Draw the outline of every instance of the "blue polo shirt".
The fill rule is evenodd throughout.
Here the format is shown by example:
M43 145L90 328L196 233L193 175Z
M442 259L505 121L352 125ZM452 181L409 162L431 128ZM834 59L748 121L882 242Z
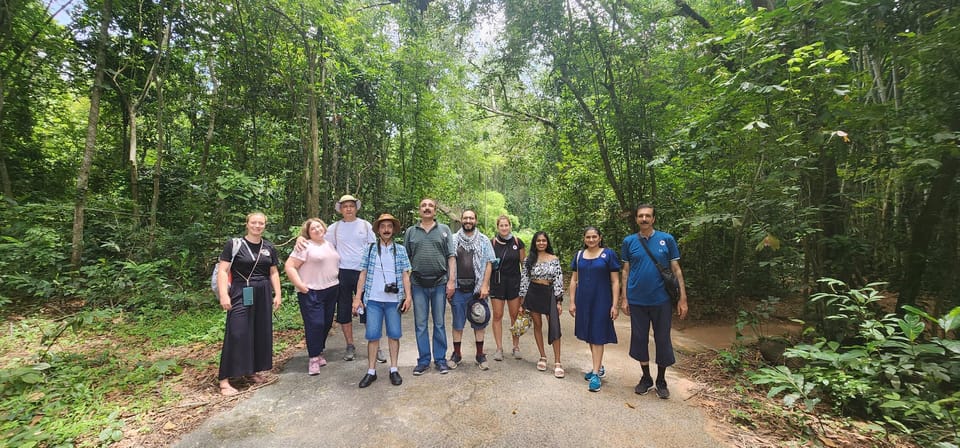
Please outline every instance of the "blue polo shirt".
M680 260L680 254L674 237L667 233L654 230L649 239L645 239L637 233L631 234L624 239L622 246L621 255L624 261L630 263L630 269L627 281L627 300L630 305L652 306L661 304L670 300L669 296L664 288L663 281L655 265L641 245L645 244L661 266L669 268L671 260Z

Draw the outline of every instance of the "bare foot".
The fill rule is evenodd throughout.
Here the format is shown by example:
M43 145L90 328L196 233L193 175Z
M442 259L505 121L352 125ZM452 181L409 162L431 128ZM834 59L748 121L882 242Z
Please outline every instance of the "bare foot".
M254 374L250 376L250 380L255 384L262 384L266 383L270 380L269 379L265 374L259 373L254 373Z
M222 396L233 396L239 394L239 391L230 385L228 381L225 383L220 383L220 392Z

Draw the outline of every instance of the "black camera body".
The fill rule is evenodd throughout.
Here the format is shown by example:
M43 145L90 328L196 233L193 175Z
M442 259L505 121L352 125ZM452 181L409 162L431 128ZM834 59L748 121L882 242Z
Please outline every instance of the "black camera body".
M389 283L384 286L384 292L387 293L399 293L399 289L397 283Z

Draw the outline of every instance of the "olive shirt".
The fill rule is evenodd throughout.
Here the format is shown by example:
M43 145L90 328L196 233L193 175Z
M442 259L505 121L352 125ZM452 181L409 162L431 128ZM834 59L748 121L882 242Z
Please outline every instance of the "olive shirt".
M404 245L409 255L412 271L428 277L439 276L446 276L448 259L455 256L456 245L453 238L453 234L447 225L436 222L429 232L422 228L419 223L409 227L405 232Z

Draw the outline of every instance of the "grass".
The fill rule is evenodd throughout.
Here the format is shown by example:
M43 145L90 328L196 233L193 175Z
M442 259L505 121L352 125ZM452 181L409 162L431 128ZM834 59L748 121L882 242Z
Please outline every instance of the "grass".
M7 329L0 338L0 447L65 446L101 446L118 442L139 431L151 431L149 425L144 425L156 411L181 400L190 388L182 386L184 382L210 382L210 374L215 371L223 335L224 313L212 305L208 308L174 313L154 310L141 314L112 310L81 311L71 316L51 316L38 313L29 316L7 317ZM275 331L296 329L302 326L294 300L286 303L274 316ZM280 352L293 344L289 338L275 338L275 352ZM51 340L64 326L67 330Z

